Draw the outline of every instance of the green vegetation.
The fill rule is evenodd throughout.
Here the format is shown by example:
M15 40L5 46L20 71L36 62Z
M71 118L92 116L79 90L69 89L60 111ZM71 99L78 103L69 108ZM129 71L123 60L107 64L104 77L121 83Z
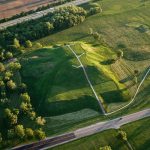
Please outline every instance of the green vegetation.
M97 134L71 142L67 144L62 145L54 148L51 148L51 150L77 150L75 149L82 150L97 150L100 148L98 147L103 147L107 145L111 146L112 150L115 150L119 148L119 150L128 150L128 148L126 144L121 140L118 137L118 131L114 130L108 130ZM150 128L148 124L148 123L150 120L149 118L128 124L121 127L122 130L126 131L128 137L128 141L129 141L133 148L133 149L140 150L142 149L147 150L149 149L149 140Z
M48 136L51 136L84 126L105 119L109 118L102 116L98 103L88 83L76 57L66 45L70 44L72 48L79 57L98 96L107 112L111 112L127 104L131 100L135 93L139 84L147 71L150 63L149 44L150 46L149 35L150 20L149 15L150 1L129 0L125 1L117 0L106 0L104 1L95 1L82 5L83 8L74 6L70 6L56 10L55 13L51 13L33 22L24 23L13 27L1 32L0 42L1 46L0 50L0 81L1 95L0 115L5 113L5 117L0 118L6 120L7 124L12 125L3 132L2 128L5 124L0 125L0 142L14 137L24 137L24 139L32 139L36 136L37 140L45 138L44 130ZM99 134L79 140L55 149L87 149L85 148L94 149L116 149L120 146L120 150L124 150L128 149L127 144L117 137L118 133L114 130L110 130ZM150 130L146 123L147 119L124 126L120 132L120 136L126 139L126 134L128 140L133 147L138 150L142 149L146 150L148 146L148 134ZM150 86L150 76L148 76L144 82L134 102L128 108L113 115L109 116L111 118L150 107L150 96L149 92ZM13 57L18 57L19 62L13 62Z

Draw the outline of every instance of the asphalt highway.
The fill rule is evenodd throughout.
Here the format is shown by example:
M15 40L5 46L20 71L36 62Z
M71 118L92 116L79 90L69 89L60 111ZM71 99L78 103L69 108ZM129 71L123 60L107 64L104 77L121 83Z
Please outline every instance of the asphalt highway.
M120 117L115 119L102 122L97 123L74 131L75 132L68 133L54 137L48 138L44 140L37 142L21 146L16 147L11 150L42 150L54 147L77 139L98 133L105 130L112 129L117 129L123 125L139 120L148 117L150 117L150 109L146 109L142 111L140 111L135 113Z
M8 22L1 23L0 26L0 30L2 30L6 28L14 25L19 24L23 22L36 19L48 14L50 12L52 12L56 9L63 6L74 5L80 5L88 2L91 0L74 0L76 1L69 2L59 6L54 7L41 11L28 15L23 17L8 21Z

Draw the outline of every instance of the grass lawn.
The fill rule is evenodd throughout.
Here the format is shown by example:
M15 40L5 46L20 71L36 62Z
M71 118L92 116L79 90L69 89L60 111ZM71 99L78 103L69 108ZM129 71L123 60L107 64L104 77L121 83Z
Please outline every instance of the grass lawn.
M54 148L51 148L51 150L77 150L75 149L82 150L98 150L100 146L101 147L108 145L112 146L112 150L128 150L128 148L121 140L116 137L117 135L117 130L112 130L114 129L110 130L109 130L101 132L102 133L97 134L71 142L67 144L62 145ZM150 118L146 118L146 119L141 120L125 125L120 128L125 131L126 131L128 139L128 140L134 149L139 150L149 150L149 144L150 136L149 138L150 131L150 127L148 123L150 120Z
M94 15L87 18L82 24L62 31L38 40L38 42L42 43L46 48L31 51L23 55L21 62L23 66L21 73L24 81L27 83L32 100L32 102L38 113L46 117L47 123L45 129L49 135L57 133L63 130L66 131L71 128L72 129L104 119L103 117L97 117L100 115L95 98L85 78L81 68L77 69L71 65L79 65L77 60L68 48L64 47L57 47L56 45L72 42L76 43L72 48L79 54L86 53L80 58L85 67L91 81L99 97L103 102L109 112L121 107L121 106L126 104L134 94L138 84L135 85L133 78L134 69L138 69L140 73L138 79L139 83L144 75L150 63L150 54L149 50L150 46L150 39L149 35L150 25L150 20L149 16L150 12L150 2L146 1L132 0L132 4L130 0L125 1L117 0L106 0L104 1L96 1L102 5L103 13ZM130 108L109 117L115 117L115 116L140 110L149 107L150 94L149 93L150 78L148 77L145 81L143 86L138 94L134 104ZM105 42L107 46L105 46L94 40L92 36L89 33L89 28L92 28L94 32L99 32L102 38ZM114 64L109 64L109 60L116 57L116 51L121 48L124 52L124 58L120 61L118 61ZM91 4L90 3L82 5L85 9L89 9ZM50 48L53 44L55 48ZM65 122L60 118L65 118ZM74 120L72 118L76 116Z

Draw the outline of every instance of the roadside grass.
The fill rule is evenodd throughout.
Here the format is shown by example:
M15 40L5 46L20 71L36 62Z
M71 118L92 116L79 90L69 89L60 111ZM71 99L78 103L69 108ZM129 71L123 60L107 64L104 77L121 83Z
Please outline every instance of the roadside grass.
M67 144L61 145L54 148L51 148L51 150L77 150L75 149L82 150L96 150L100 148L98 147L102 147L108 145L110 145L111 146L113 150L128 150L128 148L121 140L117 138L117 130L111 129L112 130L107 130L97 134L90 136L74 141ZM149 137L150 131L150 127L148 123L150 120L150 118L146 118L141 120L122 126L121 129L124 130L127 134L128 140L134 149L139 150L143 150L141 149L148 150L149 150L149 142L150 138Z

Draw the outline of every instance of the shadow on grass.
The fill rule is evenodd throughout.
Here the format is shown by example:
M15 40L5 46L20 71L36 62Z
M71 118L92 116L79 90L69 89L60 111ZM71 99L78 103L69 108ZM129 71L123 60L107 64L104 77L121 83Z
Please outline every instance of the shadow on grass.
M124 102L124 100L122 96L122 91L116 90L115 91L111 91L102 93L101 95L107 104L108 103L115 103Z
M105 65L110 65L116 62L115 61L114 59L110 59L100 62L100 64Z
M52 116L61 115L67 113L69 113L81 110L82 109L89 108L99 112L101 112L100 108L99 107L98 103L96 99L90 96L84 96L79 99L67 100L59 101L55 102L45 103L45 105L41 106L43 107L38 110L41 112L38 112L42 115L47 116Z
M129 76L119 81L120 83L124 83L129 81L133 79L135 77L133 76Z

